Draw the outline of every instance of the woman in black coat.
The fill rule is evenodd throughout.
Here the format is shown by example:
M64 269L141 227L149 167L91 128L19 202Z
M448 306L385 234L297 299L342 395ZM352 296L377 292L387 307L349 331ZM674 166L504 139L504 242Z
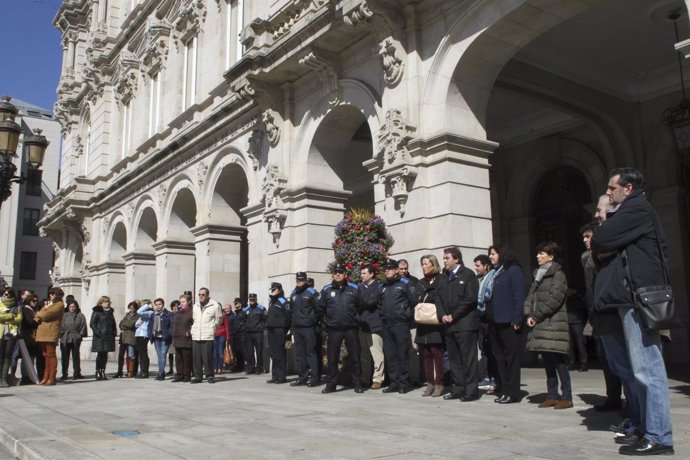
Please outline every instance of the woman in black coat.
M426 388L422 396L440 397L443 393L444 365L443 357L444 345L442 325L433 325L417 324L415 342L419 347L420 354L423 360ZM419 298L419 302L436 304L437 288L441 270L439 263L435 255L423 255L420 260L424 277L419 281L418 288L421 292Z
M114 316L113 310L110 305L111 303L110 298L106 296L101 296L93 310L90 323L90 327L93 333L92 352L97 353L96 364L96 380L107 380L105 373L106 363L107 365L108 352L115 352L115 338L117 334L117 325Z

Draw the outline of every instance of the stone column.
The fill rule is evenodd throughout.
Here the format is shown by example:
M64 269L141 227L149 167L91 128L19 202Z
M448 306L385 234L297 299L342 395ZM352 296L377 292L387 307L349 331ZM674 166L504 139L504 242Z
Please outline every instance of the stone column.
M126 304L135 299L149 298L153 300L156 296L156 257L154 254L142 253L129 253L122 255L125 262L125 290ZM165 299L167 304L178 297Z
M152 245L155 251L156 281L156 296L160 296L166 299L177 299L184 291L189 290L194 292L196 288L195 281L195 245L191 242L184 242L167 240L165 241L157 242Z
M243 283L246 283L246 274L243 269L244 264L242 246L247 232L244 227L237 227L210 225L204 225L191 229L195 237L196 261L196 272L197 288L206 287L211 291L212 298L223 303L231 303L234 298L240 295Z
M102 296L108 296L111 300L111 306L115 311L117 316L124 314L126 307L125 263L107 262L94 267L94 279L90 288L91 292L90 298L93 298L93 305Z

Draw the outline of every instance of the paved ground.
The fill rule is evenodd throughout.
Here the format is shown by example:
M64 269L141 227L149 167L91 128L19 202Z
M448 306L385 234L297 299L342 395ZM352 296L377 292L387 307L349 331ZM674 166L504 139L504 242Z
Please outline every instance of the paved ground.
M320 394L321 389L265 384L266 375L223 374L215 385L120 379L101 382L89 380L59 384L53 387L28 386L5 389L0 392L0 442L7 450L0 452L0 458L109 459L140 459L189 458L195 459L260 458L366 458L557 459L595 459L620 458L607 426L620 420L616 414L594 412L590 404L600 403L603 383L602 371L574 372L575 408L568 410L537 409L535 401L543 400L545 383L542 369L523 369L523 389L530 394L519 404L503 406L492 403L494 398L487 395L478 401L469 403L420 397L421 389L405 395L367 391L363 396L347 390L328 395ZM670 391L674 422L676 458L690 458L690 384L680 380L670 380ZM113 433L124 430L135 431L134 436L119 436Z

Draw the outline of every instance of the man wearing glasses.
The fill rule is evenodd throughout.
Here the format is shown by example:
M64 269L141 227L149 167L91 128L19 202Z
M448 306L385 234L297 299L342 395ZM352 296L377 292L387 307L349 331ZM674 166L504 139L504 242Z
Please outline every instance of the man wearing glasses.
M191 330L192 346L193 376L191 383L193 384L202 382L205 369L208 383L215 383L213 364L213 346L215 329L219 325L223 318L223 313L220 304L214 300L210 298L210 293L208 289L204 287L198 291L198 301L193 306L193 324Z

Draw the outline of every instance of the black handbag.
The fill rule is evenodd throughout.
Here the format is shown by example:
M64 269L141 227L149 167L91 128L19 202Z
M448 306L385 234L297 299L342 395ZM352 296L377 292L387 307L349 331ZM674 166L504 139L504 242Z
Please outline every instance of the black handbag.
M623 249L622 254L626 272L626 281L631 293L634 308L638 314L638 318L644 329L649 330L663 330L678 326L679 322L675 317L675 307L668 269L661 242L656 214L652 208L651 210L659 251L664 271L664 281L668 284L635 288L630 272L627 251Z

